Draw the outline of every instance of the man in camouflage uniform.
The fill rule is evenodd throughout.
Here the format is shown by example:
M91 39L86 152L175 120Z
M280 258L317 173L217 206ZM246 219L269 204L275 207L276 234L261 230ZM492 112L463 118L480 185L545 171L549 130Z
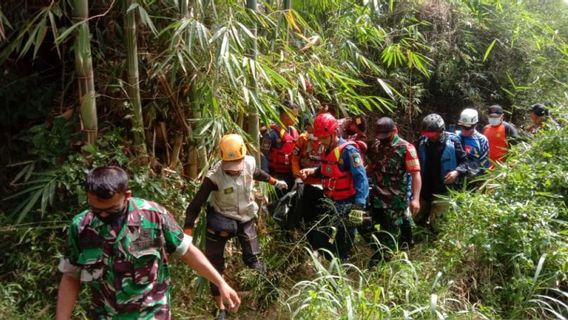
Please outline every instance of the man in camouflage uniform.
M414 146L403 139L398 135L396 126L392 118L384 117L377 120L376 125L376 140L368 153L369 161L367 168L367 172L372 181L371 202L373 223L380 225L380 230L372 230L379 242L375 248L376 251L371 260L372 264L386 257L385 252L386 248L394 249L394 236L399 234L399 248L408 248L412 243L411 213L416 214L420 208L419 198L421 186L420 167L419 160Z
M87 196L90 209L85 211L74 217L70 226L65 256L60 260L59 269L63 274L59 287L57 307L57 320L70 319L82 283L87 284L91 292L91 306L88 316L93 319L171 319L170 298L169 254L178 254L186 264L218 286L224 299L231 308L238 308L240 301L236 292L227 284L202 253L191 242L193 238L184 234L182 229L168 211L156 203L138 198L133 198L128 187L128 177L125 171L117 167L98 167L89 173L86 183Z

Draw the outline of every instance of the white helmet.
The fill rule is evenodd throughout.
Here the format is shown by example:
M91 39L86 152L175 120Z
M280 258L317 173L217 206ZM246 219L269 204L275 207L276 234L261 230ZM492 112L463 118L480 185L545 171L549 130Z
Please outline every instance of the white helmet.
M470 127L476 125L478 122L478 113L475 109L469 108L465 108L461 113L460 118L458 122L458 125Z

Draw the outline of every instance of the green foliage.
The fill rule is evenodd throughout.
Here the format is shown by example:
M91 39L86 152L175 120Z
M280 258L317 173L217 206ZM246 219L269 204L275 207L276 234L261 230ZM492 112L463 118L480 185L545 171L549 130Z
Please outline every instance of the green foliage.
M204 152L204 168L216 152L217 141L227 131L244 133L247 114L259 113L263 123L276 120L280 101L290 98L312 113L322 102L343 113L392 112L412 123L419 109L442 112L450 116L470 104L480 106L496 103L526 109L526 105L545 99L557 106L553 114L564 124L568 70L568 50L565 18L568 8L560 1L383 1L293 0L293 11L283 12L275 1L264 1L256 14L244 9L242 1L193 1L185 12L172 1L140 1L132 7L139 20L141 90L148 141L153 150L153 167L140 166L133 155L130 128L124 124L131 115L125 100L123 37L114 0L97 1L97 9L105 13L91 19L93 50L102 133L96 145L78 145L78 121L59 118L31 128L16 119L43 119L53 108L57 87L38 73L21 80L10 69L24 56L42 57L42 46L56 50L63 59L71 33L84 22L73 24L66 1L46 1L21 9L20 1L9 0L0 13L0 60L6 66L0 88L0 123L23 127L17 139L10 135L0 151L10 183L2 202L0 318L52 318L58 277L56 268L68 220L85 205L83 179L89 167L115 163L128 169L134 194L164 204L180 220L197 182L186 182L178 168L164 169L160 164L171 149L168 135L178 135ZM541 132L530 145L519 144L507 165L492 171L480 193L466 192L451 194L452 209L437 242L420 244L408 253L394 252L393 260L368 271L360 268L368 259L357 257L352 265L321 261L303 252L303 239L292 244L269 219L260 231L262 254L271 272L264 278L245 268L233 242L229 246L227 278L232 285L248 292L240 318L323 318L486 319L562 318L567 312L568 268L567 227L567 128ZM177 261L173 266L175 318L201 317L213 310L205 281ZM197 244L204 239L205 228L203 220L196 230ZM83 295L75 316L82 318L87 299ZM255 40L259 49L256 60L251 59L250 48ZM72 87L60 95L67 104ZM307 92L306 81L314 85L314 93ZM165 131L156 133L163 122Z
M507 166L501 166L490 174L481 193L457 193L453 195L453 205L447 226L442 232L441 247L451 253L454 264L445 264L446 272L456 272L457 276L476 282L478 286L469 289L471 295L500 311L505 318L555 318L560 314L568 313L568 306L565 302L568 286L568 249L565 239L568 212L566 196L568 153L565 147L568 142L568 131L565 127L540 133L531 145L521 145L514 149L515 156L510 159ZM469 266L465 272L459 270L466 261Z
M456 319L481 318L485 317L481 311L466 302L455 299L448 289L448 284L440 284L441 272L432 278L421 278L426 273L422 269L422 264L410 261L404 252L396 255L388 264L382 265L374 270L362 270L351 264L342 264L335 258L328 263L323 263L317 258L310 254L312 261L312 266L316 272L314 279L298 282L291 290L291 294L286 303L294 319L327 319L331 318L348 319L384 319L401 318L438 319L453 315Z

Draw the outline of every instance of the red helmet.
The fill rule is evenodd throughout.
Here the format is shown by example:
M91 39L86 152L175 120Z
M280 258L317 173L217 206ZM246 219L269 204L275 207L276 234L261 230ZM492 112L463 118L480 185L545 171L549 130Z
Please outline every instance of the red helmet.
M326 137L331 135L336 134L338 126L338 122L336 118L329 113L324 113L317 115L314 121L314 135L319 138Z

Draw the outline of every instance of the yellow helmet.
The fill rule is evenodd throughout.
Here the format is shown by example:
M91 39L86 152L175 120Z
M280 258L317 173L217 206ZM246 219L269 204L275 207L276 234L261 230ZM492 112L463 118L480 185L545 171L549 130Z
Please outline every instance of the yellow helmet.
M242 137L237 134L228 134L223 136L220 142L220 146L221 158L224 161L232 161L239 160L244 158L246 154L246 147Z

